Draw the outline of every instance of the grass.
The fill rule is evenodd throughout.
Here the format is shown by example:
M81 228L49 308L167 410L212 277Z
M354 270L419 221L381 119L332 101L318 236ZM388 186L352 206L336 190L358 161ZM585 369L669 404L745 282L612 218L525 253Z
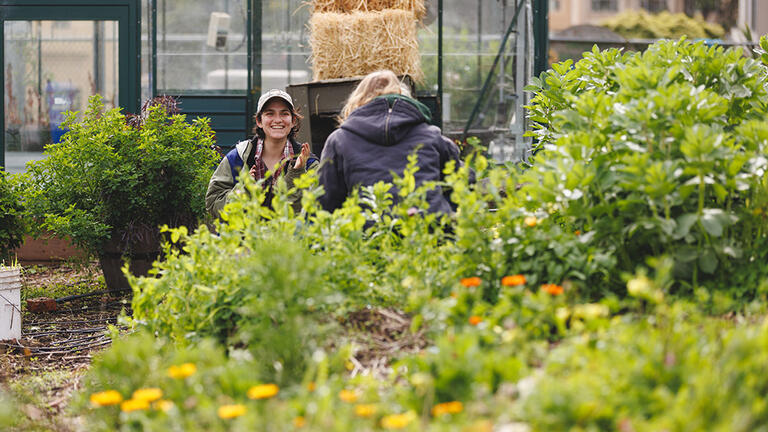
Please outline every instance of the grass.
M66 431L71 430L68 419L60 414L66 402L62 403L63 398L69 399L69 395L82 373L65 370L52 370L50 371L37 371L33 373L20 376L4 386L0 386L0 390L6 390L6 396L0 395L0 400L6 408L0 410L0 426L8 426L10 431ZM9 414L14 416L8 418ZM3 417L6 416L5 423Z
M105 289L105 283L102 275L92 273L88 267L81 263L65 263L58 267L51 267L36 265L22 266L23 284L21 292L21 300L42 297L59 298L72 295L77 295Z

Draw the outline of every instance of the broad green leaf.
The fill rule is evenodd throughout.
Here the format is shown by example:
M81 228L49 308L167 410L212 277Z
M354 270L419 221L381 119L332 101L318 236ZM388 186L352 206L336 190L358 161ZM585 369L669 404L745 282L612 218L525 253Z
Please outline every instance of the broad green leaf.
M712 274L716 269L718 265L718 259L714 252L710 249L706 249L699 257L698 263L702 271L708 274Z

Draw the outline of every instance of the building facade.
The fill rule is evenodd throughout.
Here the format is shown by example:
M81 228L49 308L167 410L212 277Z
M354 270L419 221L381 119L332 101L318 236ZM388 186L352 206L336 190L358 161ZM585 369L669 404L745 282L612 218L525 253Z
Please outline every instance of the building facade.
M684 0L550 0L549 23L550 29L553 33L575 25L591 24L597 25L616 14L629 10L638 9L644 9L650 12L656 12L667 10L673 13L684 12Z
M741 27L748 25L752 32L752 34L756 36L768 34L768 1L762 0L740 0L739 5L738 23L740 28Z

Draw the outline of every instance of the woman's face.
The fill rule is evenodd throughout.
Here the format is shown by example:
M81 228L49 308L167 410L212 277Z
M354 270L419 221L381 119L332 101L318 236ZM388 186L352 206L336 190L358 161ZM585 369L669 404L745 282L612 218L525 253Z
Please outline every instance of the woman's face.
M260 116L256 120L257 126L261 128L265 133L266 139L280 141L286 139L295 125L295 120L293 116L289 105L281 99L274 98L265 104Z

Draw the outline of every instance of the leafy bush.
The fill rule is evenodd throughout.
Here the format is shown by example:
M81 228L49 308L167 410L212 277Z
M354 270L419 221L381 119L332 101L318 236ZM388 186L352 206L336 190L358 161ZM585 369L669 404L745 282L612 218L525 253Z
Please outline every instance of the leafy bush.
M22 196L16 183L13 177L9 176L5 171L0 171L0 261L10 257L11 252L22 244L23 238L27 228L22 205Z
M25 181L29 184L26 196L30 213L39 220L40 227L71 238L78 245L95 254L102 251L108 239L120 240L128 251L144 227L152 235L160 224L180 225L194 224L205 215L203 199L216 154L210 147L213 143L213 133L205 119L196 119L189 125L183 115L174 115L173 100L161 98L146 102L140 115L127 118L116 109L105 111L101 98L97 95L92 97L81 121L77 120L76 113L69 113L62 127L70 129L60 142L46 147L47 158L28 164Z
M165 262L156 264L165 277L134 280L135 292L133 303L134 318L154 331L171 337L180 345L194 344L205 337L214 337L221 345L250 349L252 355L260 360L259 369L263 375L279 382L294 382L302 376L306 361L316 347L315 338L322 334L323 324L313 311L316 307L329 306L334 302L319 279L320 261L299 245L254 226L246 231L222 229L217 237L204 230L195 236L183 238L185 254L180 254L166 245L169 256Z
M585 233L592 245L616 258L616 269L612 271L613 287L619 290L617 276L652 257L667 254L674 258L676 275L682 283L696 286L708 279L726 281L755 258L756 247L765 241L768 220L765 216L767 189L765 148L768 141L768 69L739 50L682 42L659 41L642 54L623 54L615 49L602 52L595 49L574 65L569 61L555 65L529 88L536 93L530 108L541 150L533 160L533 166L523 176L529 209L546 209L560 225Z
M620 430L653 431L719 430L740 431L756 430L767 421L768 411L762 401L768 385L764 370L768 352L765 324L736 323L716 318L703 318L694 311L679 305L659 314L629 322L619 321L598 336L574 338L554 349L547 359L546 373L539 377L530 396L524 400L524 419L529 422L533 430L564 430L577 427L583 430Z
M696 38L721 38L725 33L723 27L718 24L710 23L699 17L692 18L683 13L672 13L665 11L655 14L650 14L643 10L630 10L617 15L603 22L602 26L608 28L626 38L655 39L663 38L676 39L681 37Z

